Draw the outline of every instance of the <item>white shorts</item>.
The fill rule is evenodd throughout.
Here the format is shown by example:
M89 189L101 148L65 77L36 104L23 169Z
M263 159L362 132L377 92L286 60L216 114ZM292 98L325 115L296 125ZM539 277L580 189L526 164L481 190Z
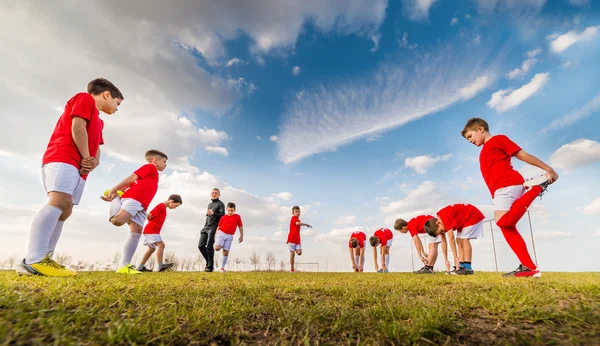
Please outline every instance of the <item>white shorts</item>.
M147 217L146 212L140 202L134 199L128 198L122 198L121 201L121 209L126 211L133 216L129 220L143 227Z
M493 207L494 211L501 210L508 211L514 202L522 196L526 190L523 185L514 185L498 189L495 191L493 201Z
M161 234L143 234L144 238L144 242L143 245L148 246L152 248L156 249L157 247L155 243L163 241L160 235Z
M428 235L424 238L430 243L441 243L441 235L435 236L437 237L432 237Z
M289 251L295 252L297 250L302 250L301 245L302 244L287 243L288 245Z
M457 232L457 234L456 238L459 239L476 239L482 237L483 237L483 220L476 224L471 226L464 227L462 231L461 232Z
M385 245L382 246L384 246L391 247L393 242L393 239L389 239Z
M218 230L215 235L215 240L214 245L218 245L222 247L224 250L229 251L231 247L234 237L234 235L225 233L220 230Z
M78 205L82 196L85 184L85 180L80 175L78 169L74 166L66 163L58 162L54 162L43 165L41 169L44 186L47 194L51 192L57 192L66 193L72 196L72 201L74 205Z

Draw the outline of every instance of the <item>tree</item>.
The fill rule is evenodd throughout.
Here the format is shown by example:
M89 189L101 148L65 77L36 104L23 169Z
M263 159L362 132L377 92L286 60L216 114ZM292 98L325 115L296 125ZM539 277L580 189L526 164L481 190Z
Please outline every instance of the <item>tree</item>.
M173 263L173 265L172 270L176 270L176 268L178 268L180 264L180 261L176 256L174 252L169 252L165 254L164 259L165 263Z
M58 253L60 254L55 254L57 262L67 267L69 266L72 260L72 256L69 255L65 253Z
M285 271L286 269L286 264L282 259L279 264L280 264L280 267L281 271Z
M239 264L243 261L238 257L237 257L232 261L235 263L236 267L236 271L239 271Z
M270 272L272 267L273 268L274 267L276 263L276 259L272 252L270 250L267 254L266 258L266 262L268 267L268 269Z
M254 270L256 271L258 270L257 267L260 263L260 255L259 255L254 252L253 252L251 256L249 258L250 263L253 265L254 265Z
M198 253L195 262L196 266L196 270L200 271L205 269L203 268L205 265L205 260L201 253Z
M119 269L118 268L119 260L121 256L120 252L119 251L115 251L115 254L114 252L111 260L115 267L115 270Z
M6 261L6 265L7 264L9 268L7 269L13 269L13 268L17 261L17 257L15 255L11 255Z

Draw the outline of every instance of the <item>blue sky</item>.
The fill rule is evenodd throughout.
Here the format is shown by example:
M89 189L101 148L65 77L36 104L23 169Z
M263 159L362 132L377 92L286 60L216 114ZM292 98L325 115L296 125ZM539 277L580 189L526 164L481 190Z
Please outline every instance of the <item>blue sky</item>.
M345 245L350 232L359 229L369 234L381 227L391 228L396 217L408 218L458 202L474 203L491 218L491 200L480 174L477 161L479 150L459 136L465 121L475 116L487 119L493 133L505 133L526 150L555 167L561 178L531 209L541 268L545 270L599 270L589 254L600 245L600 195L595 175L600 161L600 139L597 133L600 92L598 61L600 54L600 20L598 2L577 0L551 1L478 0L457 2L428 0L380 1L324 1L298 4L265 0L251 4L238 3L159 5L141 10L134 0L127 7L65 4L46 8L30 2L0 5L1 33L6 53L0 57L0 70L5 77L0 86L0 113L8 126L0 143L0 153L7 168L0 175L0 211L8 220L0 230L7 236L0 246L5 256L23 254L32 216L45 201L38 166L46 142L66 100L98 75L111 79L127 97L115 116L105 116L105 141L101 167L91 175L81 204L69 221L57 250L82 260L104 262L120 249L128 232L106 223L107 206L96 197L138 167L144 151L156 147L171 155L154 204L176 191L184 195L184 206L170 214L163 233L168 249L183 257L193 257L211 187L222 187L224 201L235 201L246 226L246 240L232 248L232 255L247 258L252 252L271 252L286 261L285 238L292 205L303 206L302 219L315 227L304 235L304 262L319 262L332 270L349 270ZM393 271L411 270L408 237L396 233L391 266ZM475 244L475 269L492 270L490 233ZM511 269L518 263L497 232L501 269ZM538 172L514 162L527 178ZM582 264L575 269L565 257ZM76 17L68 27L62 19ZM368 249L367 270L372 266Z

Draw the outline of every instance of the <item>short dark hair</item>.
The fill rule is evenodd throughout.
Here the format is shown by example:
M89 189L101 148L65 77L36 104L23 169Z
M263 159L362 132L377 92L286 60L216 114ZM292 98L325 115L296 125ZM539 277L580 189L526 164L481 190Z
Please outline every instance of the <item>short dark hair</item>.
M124 100L123 94L121 92L113 83L104 78L98 78L89 82L87 88L87 92L92 95L97 95L107 91L110 93L113 98L117 98L123 100Z
M438 228L437 221L439 219L435 218L431 218L426 222L424 227L427 234L432 237L437 237L437 233L439 226Z
M394 229L399 231L400 230L404 227L407 226L408 223L404 220L400 218L396 220L394 225Z
M164 153L158 150L153 149L146 151L145 157L146 159L154 157L161 157L167 159L168 159L168 156Z
M231 202L230 201L227 205L227 208L233 208L235 211L236 207L235 203Z
M292 209L293 213L295 210L300 210L300 207L298 206L293 206Z
M376 236L371 236L369 239L369 244L370 242L371 246L375 247L375 246L379 245L380 241L380 239Z
M359 242L357 238L353 237L352 239L351 237L350 244L352 248L357 248L359 246Z
M473 118L469 119L460 134L464 137L469 130L475 130L480 126L482 126L486 132L489 132L489 127L488 123L484 120L480 118Z
M176 203L182 204L182 197L180 195L176 194L173 194L169 196L168 200L170 200Z

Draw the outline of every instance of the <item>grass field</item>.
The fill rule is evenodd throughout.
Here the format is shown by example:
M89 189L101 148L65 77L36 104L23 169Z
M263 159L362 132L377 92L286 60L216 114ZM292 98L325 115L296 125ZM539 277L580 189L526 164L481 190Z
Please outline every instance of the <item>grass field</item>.
M355 345L424 344L471 345L475 344L538 345L559 344L600 345L600 273L546 273L540 280L503 278L497 274L484 273L463 277L441 275L421 276L402 273L251 273L153 273L137 276L120 276L110 272L84 272L73 278L19 277L13 272L0 272L0 344L73 344L84 345L107 344L211 344L216 345L239 344L342 344Z

